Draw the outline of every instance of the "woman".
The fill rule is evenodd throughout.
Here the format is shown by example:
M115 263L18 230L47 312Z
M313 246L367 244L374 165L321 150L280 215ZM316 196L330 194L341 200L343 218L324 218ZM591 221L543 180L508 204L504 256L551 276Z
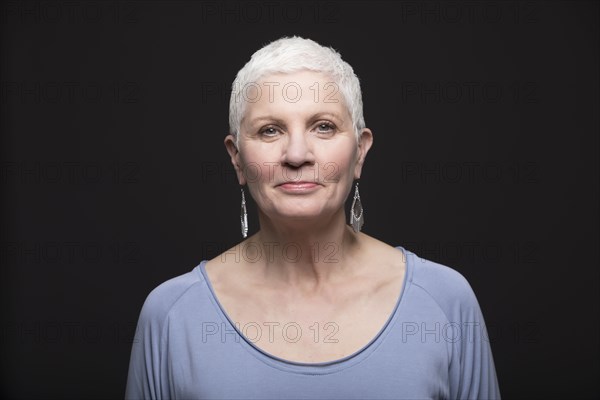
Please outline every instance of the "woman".
M345 399L500 398L492 354L481 311L472 289L463 276L451 268L425 260L399 246L395 248L361 232L364 216L357 183L374 135L364 124L360 84L351 67L332 49L296 36L275 41L256 52L235 78L230 104L230 133L224 141L242 189L242 236L247 239L219 256L202 262L190 272L161 284L147 297L141 312L131 355L126 398L239 399ZM244 186L257 203L260 230L248 239ZM352 188L354 192L350 218L351 226L347 225L344 204Z

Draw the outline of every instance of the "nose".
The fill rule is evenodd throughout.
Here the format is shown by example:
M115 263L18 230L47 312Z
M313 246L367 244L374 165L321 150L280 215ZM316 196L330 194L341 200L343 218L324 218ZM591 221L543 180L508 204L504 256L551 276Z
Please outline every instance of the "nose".
M306 163L314 164L315 160L313 150L312 151L313 144L307 133L302 130L294 130L287 135L287 141L284 147L282 157L282 165L287 165L296 168L301 166Z

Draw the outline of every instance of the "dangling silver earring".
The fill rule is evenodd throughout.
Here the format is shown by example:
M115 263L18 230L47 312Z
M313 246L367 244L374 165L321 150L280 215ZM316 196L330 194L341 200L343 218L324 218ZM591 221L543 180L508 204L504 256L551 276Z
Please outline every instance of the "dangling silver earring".
M358 187L358 182L356 182L355 189L354 199L351 207L351 211L350 224L352 225L354 232L359 233L361 229L364 224L364 214L362 204L360 198Z
M243 187L241 187L242 202L241 203L241 230L243 238L247 237L248 228L247 215L245 196Z

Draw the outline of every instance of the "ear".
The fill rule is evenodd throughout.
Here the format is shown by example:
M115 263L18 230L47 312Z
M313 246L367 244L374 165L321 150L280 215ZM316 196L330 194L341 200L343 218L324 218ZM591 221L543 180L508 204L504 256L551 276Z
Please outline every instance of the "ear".
M225 146L231 158L231 162L236 172L238 179L239 184L243 186L247 183L243 172L241 156L239 151L236 145L236 140L234 135L228 134L224 141Z
M354 175L354 179L359 179L361 175L362 168L367 154L373 143L373 134L371 130L365 127L361 132L359 139L357 153L357 161L355 167Z

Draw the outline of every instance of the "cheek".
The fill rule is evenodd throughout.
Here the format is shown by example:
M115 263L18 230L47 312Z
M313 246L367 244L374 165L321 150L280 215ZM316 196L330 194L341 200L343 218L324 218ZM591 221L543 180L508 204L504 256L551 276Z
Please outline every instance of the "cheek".
M327 158L323 157L319 169L319 171L324 182L334 183L353 179L354 159L351 154L352 154L353 149L346 149L345 151L334 155Z
M254 154L253 152L247 151L241 155L241 164L242 172L249 186L254 186L258 183L264 180L268 174L268 170L265 170L264 165L268 165L265 161L258 157L258 154Z
M253 186L262 180L262 176L263 172L261 169L259 164L255 162L248 162L244 164L243 173L249 186Z
M319 169L319 173L321 178L324 183L339 183L342 178L346 173L347 166L342 163L333 161L323 163Z

